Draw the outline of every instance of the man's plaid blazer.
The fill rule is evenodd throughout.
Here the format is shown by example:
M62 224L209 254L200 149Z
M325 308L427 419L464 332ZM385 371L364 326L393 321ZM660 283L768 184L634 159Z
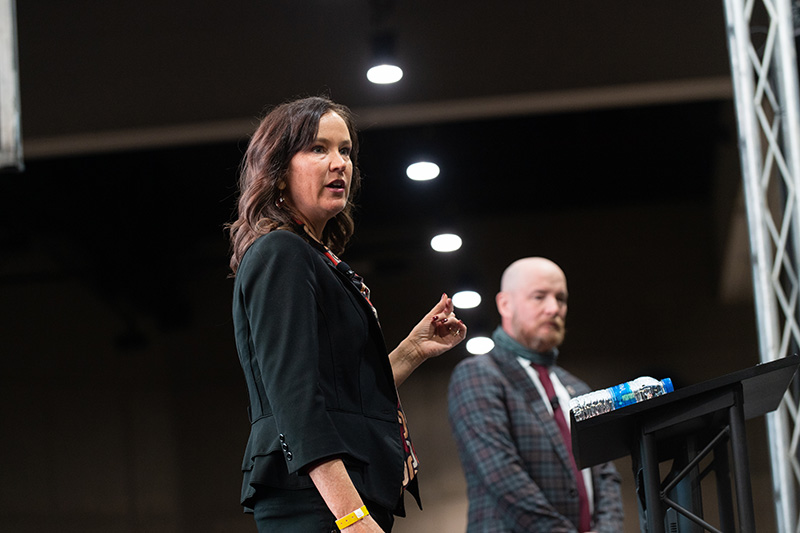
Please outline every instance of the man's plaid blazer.
M469 502L468 533L510 532L575 533L579 517L578 493L564 442L557 426L530 378L514 354L496 347L490 353L471 357L458 364L451 377L449 389L449 418L467 481ZM603 533L620 533L624 528L619 475L612 462L592 467L593 497L592 531ZM556 366L553 371L572 397L590 391L586 384L562 368Z

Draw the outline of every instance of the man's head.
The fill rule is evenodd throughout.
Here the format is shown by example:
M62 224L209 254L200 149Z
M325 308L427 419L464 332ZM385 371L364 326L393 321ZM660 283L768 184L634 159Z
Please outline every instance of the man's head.
M501 325L505 332L519 343L531 350L539 352L545 352L559 346L564 340L567 309L567 289L566 278L559 266L547 259L539 257L531 257L515 261L504 272L501 281L501 290L496 297L497 308L501 316Z

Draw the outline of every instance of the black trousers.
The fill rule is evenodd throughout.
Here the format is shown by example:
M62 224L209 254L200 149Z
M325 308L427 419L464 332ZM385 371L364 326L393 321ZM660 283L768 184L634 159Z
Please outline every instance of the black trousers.
M317 490L313 488L298 490L287 490L264 487L260 487L257 491L255 502L253 506L254 516L259 533L333 533L340 531L335 523L336 518L330 511ZM390 532L392 528L394 519L392 513L374 503L364 499L365 504L371 516L381 527L386 532Z

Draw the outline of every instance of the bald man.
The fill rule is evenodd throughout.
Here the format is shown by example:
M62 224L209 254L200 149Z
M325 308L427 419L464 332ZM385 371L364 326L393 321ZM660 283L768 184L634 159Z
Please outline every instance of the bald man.
M571 450L568 408L569 398L591 391L586 384L556 364L559 347L564 339L568 296L566 278L560 267L548 259L533 257L515 261L504 272L496 302L502 323L492 335L496 347L487 354L470 357L459 363L452 374L449 389L449 418L467 481L469 502L467 533L509 532L574 533L578 532L619 533L624 529L619 475L611 462L578 472Z

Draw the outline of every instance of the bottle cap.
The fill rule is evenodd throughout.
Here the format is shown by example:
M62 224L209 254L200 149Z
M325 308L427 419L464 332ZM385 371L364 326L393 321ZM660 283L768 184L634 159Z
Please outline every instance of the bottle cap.
M671 380L671 378L665 378L660 382L662 383L664 387L665 393L673 392L674 391L673 384Z

